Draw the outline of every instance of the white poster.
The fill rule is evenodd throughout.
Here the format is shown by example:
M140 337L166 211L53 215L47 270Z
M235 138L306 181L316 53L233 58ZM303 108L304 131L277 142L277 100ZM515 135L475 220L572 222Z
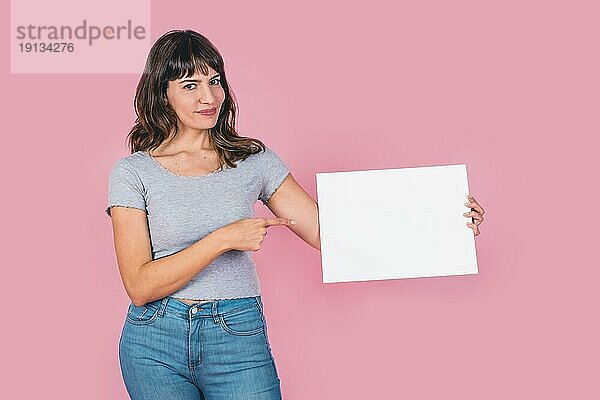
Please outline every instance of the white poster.
M468 201L465 195L469 194L466 164L359 171L316 173L319 213L323 283L473 274L478 274L474 234L466 224L472 220L462 215L471 209L463 204Z

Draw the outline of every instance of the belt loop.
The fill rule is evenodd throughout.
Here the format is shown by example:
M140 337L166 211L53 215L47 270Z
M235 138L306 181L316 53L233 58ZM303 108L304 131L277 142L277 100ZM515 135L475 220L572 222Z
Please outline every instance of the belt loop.
M256 296L255 297L256 301L260 309L261 313L265 311L263 311L263 306L262 302L261 297L260 295Z
M211 301L212 307L212 313L213 319L215 323L220 323L220 321L218 313L218 304L219 300L216 299L216 300Z
M165 296L162 300L159 309L158 313L159 317L162 317L164 315L164 311L166 308L169 298L169 296Z

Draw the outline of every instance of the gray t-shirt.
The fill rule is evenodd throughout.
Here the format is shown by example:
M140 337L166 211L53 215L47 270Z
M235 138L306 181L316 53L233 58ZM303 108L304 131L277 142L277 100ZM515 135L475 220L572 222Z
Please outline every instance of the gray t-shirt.
M282 159L268 146L266 151L251 155L244 160L237 160L235 168L227 166L205 175L189 177L178 175L168 170L145 151L139 151L117 160L110 172L108 190L108 207L104 210L110 217L110 207L118 205L146 210L151 242L153 260L173 254L186 248L215 230L237 220L254 217L253 205L260 199L265 204L278 187L282 184L289 171ZM219 256L184 286L170 295L177 298L200 299L227 299L256 296L262 294L252 255L253 251L230 250Z

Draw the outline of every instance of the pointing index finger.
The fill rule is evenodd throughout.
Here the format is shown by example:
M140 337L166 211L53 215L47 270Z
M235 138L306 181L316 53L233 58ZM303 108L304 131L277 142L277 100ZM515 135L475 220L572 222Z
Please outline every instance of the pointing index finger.
M292 225L296 222L288 218L279 217L277 218L266 219L265 224L265 226L284 225Z

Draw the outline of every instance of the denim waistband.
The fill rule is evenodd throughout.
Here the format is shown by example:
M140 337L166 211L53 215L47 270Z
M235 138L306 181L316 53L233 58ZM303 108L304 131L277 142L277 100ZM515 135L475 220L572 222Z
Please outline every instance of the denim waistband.
M161 316L165 313L183 318L211 317L217 319L217 316L230 312L234 310L252 305L256 305L262 313L263 309L261 295L256 296L231 299L225 299L211 300L205 303L197 304L188 304L171 296L167 296L161 299L149 302L143 305L146 307L158 310L159 316Z

